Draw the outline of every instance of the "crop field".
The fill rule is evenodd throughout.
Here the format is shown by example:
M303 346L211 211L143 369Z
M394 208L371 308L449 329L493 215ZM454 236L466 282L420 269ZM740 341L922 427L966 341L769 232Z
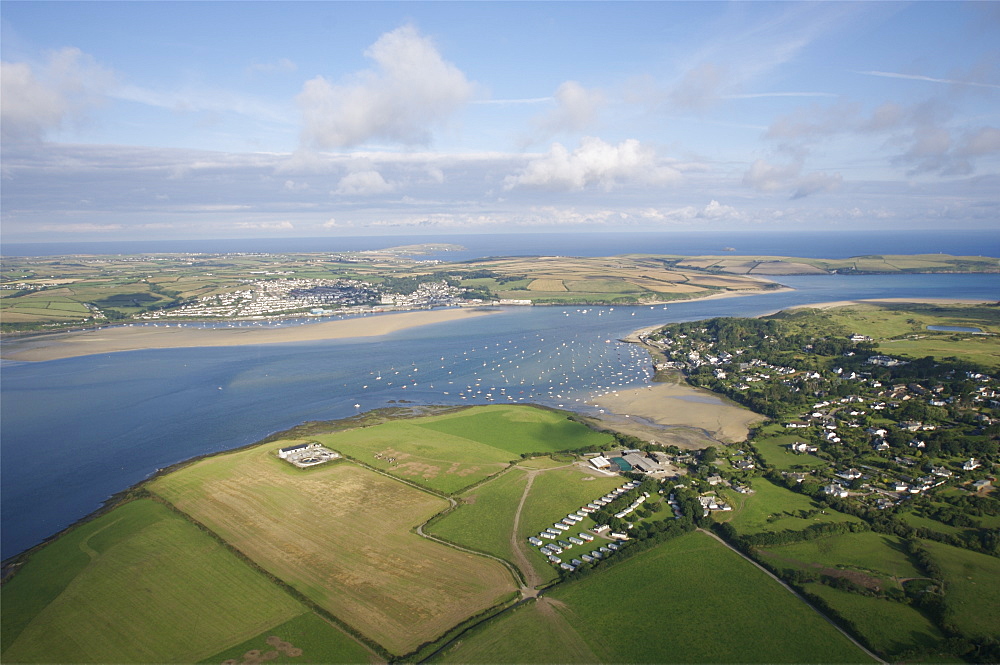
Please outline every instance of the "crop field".
M447 505L444 500L348 462L298 471L273 455L286 442L277 442L203 460L151 482L150 489L214 531L270 573L299 590L317 604L393 653L403 654L436 637L464 619L490 607L516 588L510 572L499 563L426 540L411 531Z
M375 663L382 662L361 644L327 621L313 613L308 612L267 630L233 647L228 648L200 662L215 665L232 659L239 663L253 658L256 651L259 659L277 665L288 663L304 664L309 663L338 664Z
M215 540L162 505L149 500L136 500L82 525L42 549L2 588L3 662L37 662L60 663L83 662L195 662L218 651L221 645L238 643L308 610L268 579L245 564ZM356 650L355 642L341 633L343 643Z
M514 556L511 550L511 538L515 513L527 483L527 474L517 466L496 477L458 497L459 507L424 530L449 541L487 552L513 562Z
M756 438L753 442L753 446L760 454L767 464L780 471L805 471L828 466L830 463L810 453L794 453L788 447L791 443L802 442L813 444L812 439L794 435L783 435L774 437L762 438Z
M973 636L999 638L1000 631L1000 559L987 555L932 541L921 542L944 572L946 619L955 624L965 633Z
M872 532L856 532L858 533L837 534L781 546L770 547L761 551L778 567L789 565L835 576L840 575L866 586L876 586L884 590L891 587L900 588L900 579L917 578L924 576L911 562L904 545L898 538Z
M819 513L817 504L809 497L778 486L764 478L753 478L752 486L755 491L751 496L729 492L725 493L735 509L730 513L715 513L716 520L730 523L740 534L779 531L786 529L800 530L817 523L852 521L862 521L858 518L829 509ZM810 517L802 517L807 513Z
M884 654L895 654L914 649L932 647L945 637L933 623L913 606L884 599L865 596L835 589L819 583L805 584L806 591L821 598L835 611L850 622L871 648Z
M568 290L562 279L539 278L531 281L527 288L529 291L564 292Z
M538 662L674 663L766 662L775 663L835 662L840 663L871 662L867 657L816 613L751 564L709 536L697 532L681 536L589 577L555 588L536 603L494 619L442 654L441 662L486 662L505 663ZM553 640L542 645L529 631L530 626L547 626Z
M502 470L522 454L552 452L605 443L611 438L570 420L562 413L520 405L492 405L485 407L416 419L391 421L372 427L344 431L317 437L326 445L370 465L429 488L448 493L456 492Z

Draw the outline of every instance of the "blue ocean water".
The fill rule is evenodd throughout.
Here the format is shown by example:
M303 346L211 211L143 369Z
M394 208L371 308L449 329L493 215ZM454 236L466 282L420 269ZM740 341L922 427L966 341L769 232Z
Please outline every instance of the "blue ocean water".
M843 230L818 232L634 232L436 235L244 239L29 243L3 243L0 247L0 256L34 256L84 254L128 254L137 253L334 252L357 251L426 243L450 243L465 246L465 250L437 254L430 257L450 261L458 261L490 256L552 255L573 256L605 256L634 253L691 255L724 254L730 247L735 254L838 258L874 254L894 254L943 253L961 256L1000 256L1000 231L989 232L965 230L941 231L872 231Z
M54 534L99 507L106 498L169 465L202 454L234 448L308 420L332 419L403 402L446 404L529 402L586 410L584 402L616 388L643 384L651 375L650 359L636 347L615 341L636 328L716 316L756 316L800 304L836 300L890 297L996 299L1000 293L1000 275L946 275L792 276L779 279L794 290L736 298L676 303L667 307L509 307L488 316L406 330L383 337L244 347L146 350L33 363L3 361L0 388L0 491L2 495L2 558L11 556Z

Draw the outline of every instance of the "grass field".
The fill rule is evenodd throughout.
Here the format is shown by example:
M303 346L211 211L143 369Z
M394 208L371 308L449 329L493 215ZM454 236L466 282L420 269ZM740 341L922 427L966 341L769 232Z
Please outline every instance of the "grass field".
M272 628L233 647L229 648L201 661L206 664L218 664L230 659L242 662L254 651L259 652L262 660L278 665L286 663L303 664L307 663L328 664L377 663L382 661L355 640L333 625L310 611Z
M2 659L5 663L31 662L54 663L196 662L217 652L221 645L239 643L305 612L306 608L265 577L246 565L219 543L169 509L150 500L138 500L126 504L67 533L37 553L2 589L3 644ZM342 643L353 653L359 646L341 633Z
M521 543L525 543L528 536L535 535L562 519L570 512L574 512L582 506L624 483L621 477L596 476L582 471L577 465L542 471L535 477L522 510L517 537ZM558 578L557 570L540 554L531 549L529 559L542 579L548 581ZM591 528L596 524L589 517L580 522L568 535ZM577 556L591 549L578 546L566 551L568 555Z
M942 569L944 577L946 614L947 620L957 625L962 632L973 637L990 637L1000 640L1000 559L983 554L932 541L923 541L924 546Z
M840 574L864 585L875 585L884 590L892 587L901 588L900 579L924 576L914 565L905 550L905 546L898 538L872 532L837 534L777 547L769 547L761 552L778 567L796 567L832 575Z
M761 455L767 464L780 471L805 471L828 466L829 462L809 453L799 454L791 451L788 445L797 442L803 442L815 445L811 439L793 435L782 435L777 437L757 438L753 440L752 445Z
M956 332L937 332L926 329L929 325L952 326L978 328L987 333L1000 334L1000 310L994 307L978 306L943 306L909 303L903 304L883 303L854 305L826 310L832 320L858 333L872 337L878 344L879 351L890 354L920 358L928 355L940 358L952 356L972 361L992 368L1000 367L1000 348L995 337Z
M520 405L496 405L417 419L391 421L372 427L349 430L316 437L323 443L365 463L429 488L448 493L456 492L502 470L524 453L544 453L606 443L611 438L571 421L562 413Z
M715 513L716 520L729 522L740 534L781 531L785 529L800 530L813 524L848 521L862 521L858 518L829 509L809 517L800 517L803 512L808 513L817 509L818 505L809 497L778 486L764 478L753 478L752 485L755 492L749 496L732 492L724 492L735 509L729 513Z
M852 623L855 629L873 649L888 656L909 650L933 647L945 637L931 621L912 606L884 599L865 596L835 589L819 583L805 584L806 591L823 599L832 609Z
M515 513L527 483L527 474L518 467L514 468L458 497L459 507L429 527L425 531L453 542L487 552L512 562L514 558L511 548L511 537Z
M808 607L738 555L703 533L689 533L582 580L555 588L539 602L493 620L441 655L437 661L477 663L563 662L646 663L805 663L809 662L840 663L870 662L869 658Z
M423 539L410 530L447 506L444 500L348 462L300 472L273 455L285 443L277 442L203 460L152 482L149 488L204 524L265 569L393 653L404 654L495 603L516 589L511 574L499 563Z

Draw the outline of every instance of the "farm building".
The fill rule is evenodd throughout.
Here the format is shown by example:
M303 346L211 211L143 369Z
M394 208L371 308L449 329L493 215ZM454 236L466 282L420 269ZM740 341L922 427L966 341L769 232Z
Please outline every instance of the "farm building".
M611 465L611 461L604 457L600 455L590 459L589 462L596 468L600 470L608 469Z
M313 442L293 445L278 450L278 457L300 468L306 468L341 458L340 454L321 445L321 444Z

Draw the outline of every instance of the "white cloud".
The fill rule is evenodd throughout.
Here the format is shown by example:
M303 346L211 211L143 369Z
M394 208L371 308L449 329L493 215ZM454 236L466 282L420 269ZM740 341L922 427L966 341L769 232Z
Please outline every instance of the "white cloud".
M820 172L814 172L804 176L797 181L796 189L792 196L793 199L803 198L812 194L836 190L841 186L843 179L840 174L831 174Z
M375 62L375 68L358 73L353 82L345 85L334 85L321 76L307 81L297 99L302 110L304 122L303 137L307 143L323 148L336 148L360 145L371 139L385 139L406 144L429 143L431 128L441 123L469 100L473 92L473 86L456 66L444 60L430 39L423 36L413 26L404 26L381 36L364 54Z
M715 200L711 200L702 210L698 212L696 216L700 218L716 220L725 219L732 219L740 216L737 209L731 206L721 204Z
M105 224L83 223L69 223L65 224L48 224L40 226L40 230L48 232L67 233L106 233L118 231L124 228L122 224Z
M562 144L554 143L547 154L531 161L519 174L505 177L504 190L510 190L519 187L536 187L561 190L582 190L591 185L598 185L606 190L631 182L657 185L676 181L681 174L672 167L660 164L653 150L634 139L624 141L616 146L594 137L584 137L579 148L570 153Z
M908 74L879 71L860 71L859 74L880 77L913 80L947 84L951 85L980 87L996 89L1000 89L1000 85L996 84L969 80L949 79L932 77L923 75Z
M595 121L600 110L606 102L605 95L601 91L594 89L587 89L575 81L566 81L560 85L554 93L553 98L557 104L557 108L542 117L538 122L540 127L550 133L557 133L567 131L583 131Z
M275 221L271 222L236 222L233 227L244 230L258 230L275 231L290 230L294 229L294 225L289 221Z
M3 141L40 140L50 131L62 128L67 121L81 118L86 110L101 103L105 94L114 84L114 74L96 63L93 58L76 48L65 48L49 54L48 62L36 68L27 63L0 63L0 122Z
M333 193L340 195L372 195L381 194L393 191L394 185L386 181L378 171L372 170L357 171L344 176L339 182Z

